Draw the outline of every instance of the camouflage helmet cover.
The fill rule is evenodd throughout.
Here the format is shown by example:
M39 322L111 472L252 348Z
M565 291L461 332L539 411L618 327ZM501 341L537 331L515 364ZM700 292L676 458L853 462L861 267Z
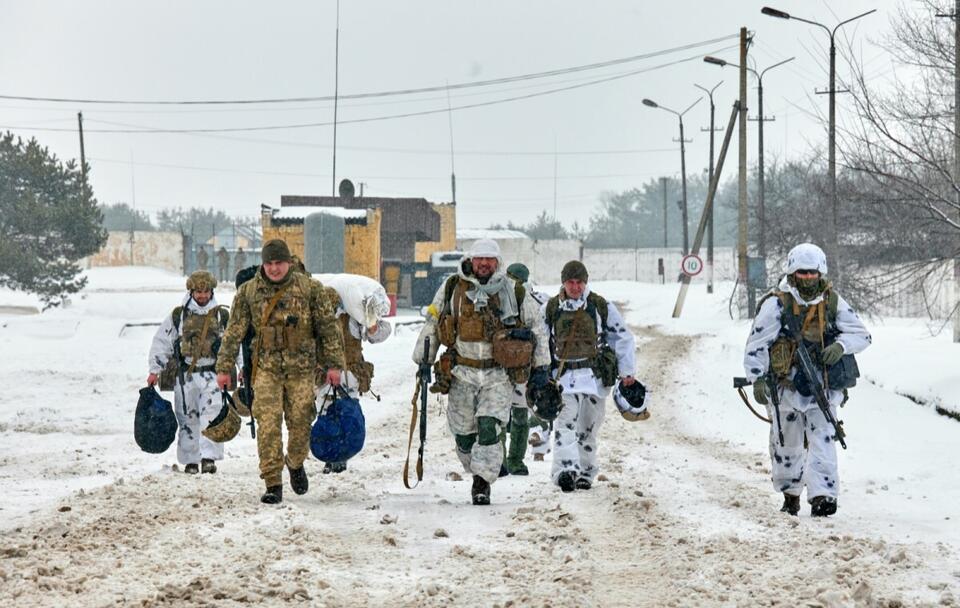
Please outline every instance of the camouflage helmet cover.
M221 443L229 441L236 437L239 432L242 423L233 398L225 391L224 396L223 405L219 413L201 433L205 437L215 442Z
M198 270L190 274L186 282L186 289L191 292L196 291L212 291L216 288L217 280L210 272L202 270Z

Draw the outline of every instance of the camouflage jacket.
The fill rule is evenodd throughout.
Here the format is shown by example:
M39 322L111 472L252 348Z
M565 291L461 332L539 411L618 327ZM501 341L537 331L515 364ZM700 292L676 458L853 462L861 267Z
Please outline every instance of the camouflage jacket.
M236 293L229 320L218 355L216 368L218 373L231 373L242 340L249 328L253 328L258 369L269 373L291 375L312 374L322 367L343 368L345 364L340 326L334 314L335 304L325 293L321 283L307 275L291 271L282 282L274 283L266 279L260 269L254 278L243 284ZM265 324L261 325L264 310L277 291L286 288Z

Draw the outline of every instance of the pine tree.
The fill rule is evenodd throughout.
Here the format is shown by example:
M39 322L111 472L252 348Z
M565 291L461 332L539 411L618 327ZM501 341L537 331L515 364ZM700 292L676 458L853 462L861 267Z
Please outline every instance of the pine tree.
M0 136L0 285L38 294L47 308L61 304L67 295L78 292L86 283L86 278L81 276L77 261L98 251L106 241L107 234L102 225L102 215L89 187L84 187L80 168L71 160L64 163L33 139L26 142L8 132Z

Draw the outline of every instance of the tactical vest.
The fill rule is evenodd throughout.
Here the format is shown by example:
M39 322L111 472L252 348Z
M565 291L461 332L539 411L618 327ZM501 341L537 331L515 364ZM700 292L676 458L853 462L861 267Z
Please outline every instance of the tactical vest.
M454 275L446 281L444 295L444 307L439 319L439 337L442 344L449 347L453 346L458 339L464 342L491 342L495 333L505 327L500 316L500 301L499 294L490 295L486 307L479 312L466 294L473 284ZM523 327L519 317L526 289L518 282L514 282L518 311L518 323L513 327Z
M839 297L828 284L823 293L820 301L813 305L801 305L789 291L772 290L759 301L757 308L758 312L763 302L772 297L778 297L782 306L780 334L770 348L770 367L780 380L787 377L793 365L797 344L787 329L794 318L799 320L803 340L821 348L836 335L836 320Z
M574 311L562 310L559 306L559 296L554 296L548 301L546 311L546 321L553 333L554 351L556 359L561 361L585 359L591 359L597 356L601 347L605 344L605 337L598 333L597 324L598 314L602 329L606 332L608 307L606 300L593 292L588 294L586 306Z
M260 356L268 356L275 353L282 353L284 359L293 358L302 358L315 361L317 355L314 351L316 347L308 291L295 275L287 286L281 298L274 307L265 323L256 328L256 333L260 335ZM254 304L251 308L256 323L260 323L272 294L265 290L257 290L254 296Z
M195 362L201 359L208 359L216 357L220 341L229 319L229 314L226 308L222 306L217 306L206 314L199 314L187 308L185 312L183 307L178 306L173 310L172 317L174 326L179 332L179 349L182 358L191 357L191 361ZM204 324L208 325L205 336L203 330Z

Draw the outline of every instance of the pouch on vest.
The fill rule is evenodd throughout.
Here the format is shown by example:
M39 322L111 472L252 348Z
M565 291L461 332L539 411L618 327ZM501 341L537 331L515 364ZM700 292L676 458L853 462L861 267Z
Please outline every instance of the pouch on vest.
M448 347L443 354L439 356L433 367L434 384L429 388L430 392L440 394L448 394L452 379L452 370L456 363L456 351Z
M592 365L592 370L596 378L600 379L604 387L611 387L615 385L619 377L619 368L616 353L608 345L604 344L600 349Z
M173 391L175 387L179 364L178 358L174 356L169 359L159 376L159 391Z
M511 329L502 329L494 333L492 341L492 357L497 364L507 369L522 368L527 368L531 365L534 348L534 336L528 328L513 328Z
M779 337L769 349L770 363L770 368L778 379L787 377L793 364L794 356L796 349L796 345L792 339L784 337Z
M452 314L442 314L438 322L438 339L443 346L450 347L454 345L456 340L456 327L455 329L456 320Z
M471 314L465 315L461 315L459 319L459 329L458 336L460 340L467 342L480 342L486 340L486 325L483 316L475 311Z
M827 373L827 382L830 390L843 390L854 387L860 374L856 360L853 354L844 354L838 362L828 368ZM812 396L813 390L811 384L802 370L798 369L793 379L793 383L798 393L806 397Z

